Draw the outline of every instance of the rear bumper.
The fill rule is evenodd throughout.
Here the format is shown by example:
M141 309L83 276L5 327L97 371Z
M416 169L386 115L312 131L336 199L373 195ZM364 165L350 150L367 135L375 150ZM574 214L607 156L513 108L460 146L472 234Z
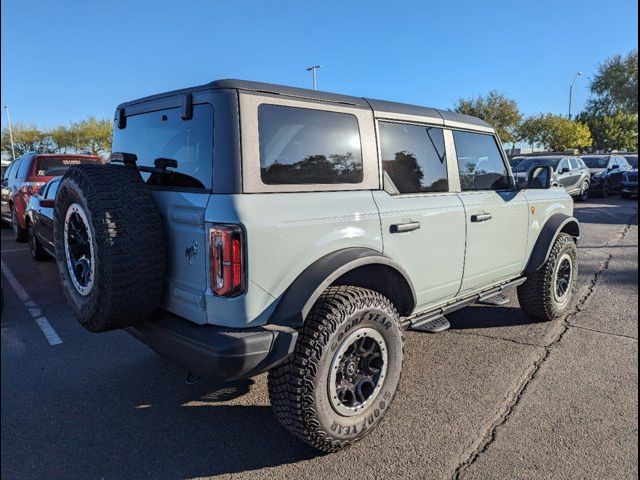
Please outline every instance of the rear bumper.
M297 337L297 331L284 327L271 328L270 326L244 329L237 329L208 325L198 325L168 313L164 312L150 322L140 326L127 328L128 332L158 353L176 362L189 371L221 380L229 380L254 376L271 368L286 359L293 351Z

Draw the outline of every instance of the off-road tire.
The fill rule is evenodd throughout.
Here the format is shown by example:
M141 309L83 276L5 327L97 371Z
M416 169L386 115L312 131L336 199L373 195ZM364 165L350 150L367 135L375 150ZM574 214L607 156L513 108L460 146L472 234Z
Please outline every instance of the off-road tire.
M37 238L35 234L34 227L33 223L27 220L27 227L30 250L33 259L37 261L41 261L45 260L49 258L49 256L42 246L41 242Z
M518 297L521 308L530 316L544 321L548 321L558 318L567 312L572 300L578 274L577 251L576 245L572 237L565 233L560 233L554 243L548 259L541 268L529 275L526 282L517 289ZM571 258L572 274L567 297L562 302L558 302L554 294L555 284L555 274L560 258Z
M327 289L319 298L310 312L298 339L293 356L284 363L270 371L268 377L268 390L273 410L280 423L291 433L317 449L326 452L337 451L361 439L377 425L389 406L397 389L402 369L404 337L397 311L389 299L374 291L354 286L334 286ZM369 405L363 405L362 410L351 416L345 416L338 413L332 405L329 396L329 384L331 365L334 356L351 334L364 328L372 328L383 337L388 352L388 365L379 391Z
M22 243L27 241L28 237L28 233L26 229L21 227L17 217L17 213L14 206L11 206L11 226L14 238L15 241Z
M81 164L68 169L59 186L54 211L54 239L57 264L64 293L78 321L90 332L102 332L137 325L149 319L159 304L162 296L166 261L165 238L161 216L151 192L134 168L116 165ZM65 216L73 204L80 206L87 218L94 250L95 263L91 289L84 295L79 292L72 281L65 254Z

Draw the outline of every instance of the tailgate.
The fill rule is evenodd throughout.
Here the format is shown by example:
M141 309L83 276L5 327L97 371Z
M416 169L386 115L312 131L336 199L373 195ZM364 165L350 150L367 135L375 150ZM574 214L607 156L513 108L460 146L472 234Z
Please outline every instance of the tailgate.
M167 310L188 320L201 324L206 323L205 295L208 289L207 262L207 248L208 244L204 221L205 210L209 199L209 193L189 193L154 189L153 193L164 220L167 245L167 273L165 283L165 290L161 306Z

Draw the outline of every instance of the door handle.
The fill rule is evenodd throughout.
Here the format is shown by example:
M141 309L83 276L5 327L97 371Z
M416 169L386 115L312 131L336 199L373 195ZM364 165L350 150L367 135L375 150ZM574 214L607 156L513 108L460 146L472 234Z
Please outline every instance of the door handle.
M471 216L471 222L475 222L478 223L487 221L491 219L492 219L492 215L488 213L484 213L486 214L475 214Z
M416 230L420 228L420 222L407 222L409 223L396 224L390 225L390 233L399 233L408 232Z

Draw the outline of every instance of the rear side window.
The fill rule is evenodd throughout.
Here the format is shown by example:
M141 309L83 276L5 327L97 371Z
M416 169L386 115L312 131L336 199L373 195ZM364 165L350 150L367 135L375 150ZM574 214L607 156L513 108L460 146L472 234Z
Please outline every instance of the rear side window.
M46 193L46 198L49 199L55 199L60 182L58 181L53 181L55 182L51 182L48 190Z
M440 192L448 191L448 184L446 158L443 131L438 128L387 122L379 122L383 170L395 188L388 189L402 194L407 193Z
M131 153L137 155L137 166L154 167L157 159L162 158L176 160L178 164L177 168L168 167L168 173L162 174L143 172L142 177L150 185L187 188L211 189L212 181L213 137L213 107L209 104L198 104L193 106L193 118L186 120L181 119L181 108L175 108L128 116L125 129L120 129L114 124L113 152Z
M63 175L69 167L83 163L95 163L99 161L95 159L72 157L67 157L61 156L59 157L35 157L35 176L52 176Z
M456 149L462 191L485 190L500 190L509 188L510 184L506 167L494 136L490 135L459 131L454 131L453 135Z
M578 160L575 158L571 158L570 161L571 168L572 170L579 169L580 167Z
M350 114L276 105L262 104L258 108L260 164L262 183L271 185L288 184L328 184L361 183L363 179L363 169L360 136L357 118Z

